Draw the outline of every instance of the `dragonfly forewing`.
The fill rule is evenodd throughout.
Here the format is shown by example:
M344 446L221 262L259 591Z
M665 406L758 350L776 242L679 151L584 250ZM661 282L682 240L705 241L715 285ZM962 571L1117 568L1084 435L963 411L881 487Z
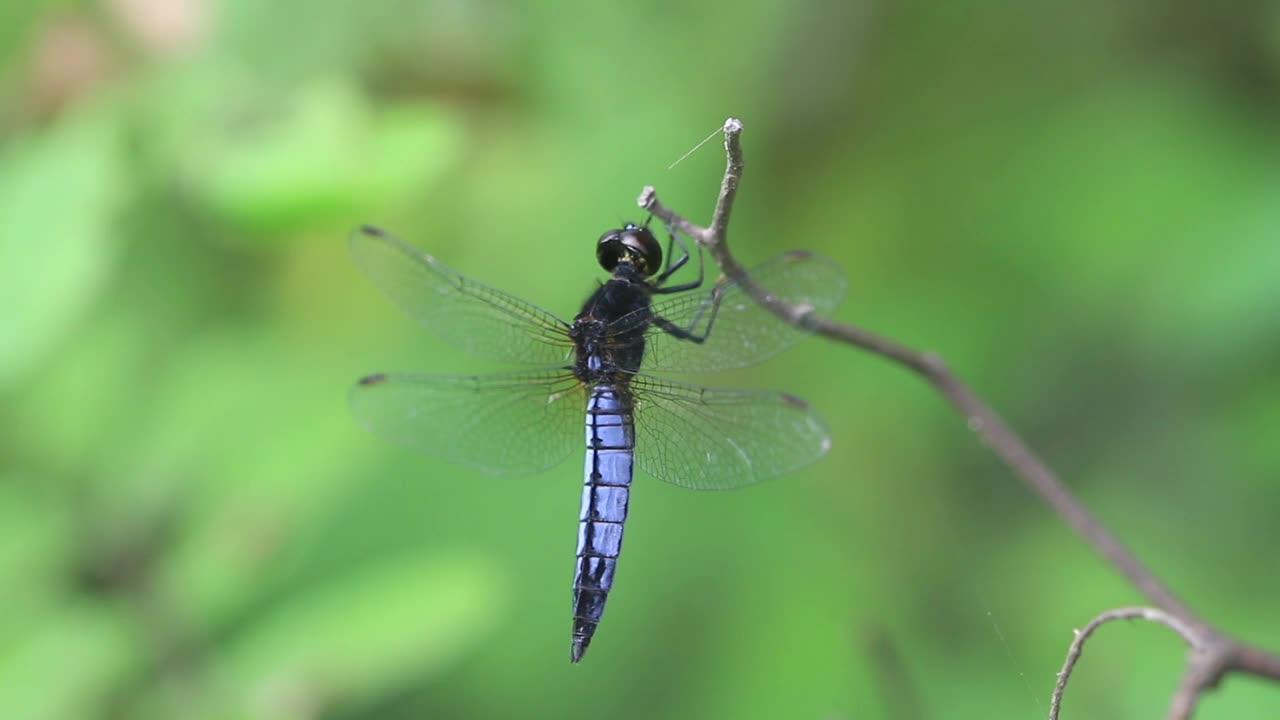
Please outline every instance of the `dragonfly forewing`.
M563 365L572 357L572 344L568 337L569 325L548 311L454 271L429 254L378 228L363 225L352 232L349 241L351 252L358 265L390 299L408 315L444 341L477 356L524 365Z

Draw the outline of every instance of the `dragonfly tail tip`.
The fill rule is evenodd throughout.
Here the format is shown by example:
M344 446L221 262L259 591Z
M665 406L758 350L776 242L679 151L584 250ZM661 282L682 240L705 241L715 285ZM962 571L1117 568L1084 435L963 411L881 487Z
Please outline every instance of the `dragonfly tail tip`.
M574 637L571 647L571 663L577 664L582 658L586 651L589 640L584 638Z

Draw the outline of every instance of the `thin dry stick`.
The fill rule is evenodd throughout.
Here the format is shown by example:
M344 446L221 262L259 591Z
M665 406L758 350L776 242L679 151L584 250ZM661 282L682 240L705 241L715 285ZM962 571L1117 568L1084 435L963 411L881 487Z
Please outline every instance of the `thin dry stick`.
M1057 476L995 412L958 379L936 354L919 351L863 329L816 315L811 308L787 303L756 284L732 256L727 243L729 219L744 167L739 137L743 126L739 120L730 117L723 126L727 161L719 196L709 227L696 225L660 203L653 187L644 187L637 204L703 246L728 278L740 283L756 300L786 322L834 340L880 355L918 374L937 389L965 419L969 428L1003 461L1020 481L1040 497L1075 531L1154 604L1190 627L1194 627L1206 650L1193 655L1168 717L1189 718L1196 698L1203 689L1214 687L1225 673L1235 671L1280 680L1280 655L1238 643L1220 632L1189 609L1125 547L1070 493ZM1185 711L1177 702L1185 697Z
M1067 683L1082 652L1084 644L1098 627L1107 622L1123 619L1142 619L1163 624L1173 630L1185 640L1193 652L1201 648L1202 644L1196 630L1176 617L1160 609L1147 607L1126 607L1107 611L1095 617L1082 629L1074 631L1075 637L1071 644L1051 698L1049 720L1058 720L1063 695Z

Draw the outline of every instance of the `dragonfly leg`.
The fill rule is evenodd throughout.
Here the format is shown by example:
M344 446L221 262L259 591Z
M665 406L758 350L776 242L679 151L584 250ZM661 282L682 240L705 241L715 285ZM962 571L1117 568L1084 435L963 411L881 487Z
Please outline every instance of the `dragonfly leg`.
M663 273L659 276L658 281L664 281L687 261L688 255L687 249L681 241L682 255L679 260L673 261L674 255L674 248L676 241L676 237L675 233L668 229L669 238L666 251L667 265Z
M661 316L654 316L651 321L656 326L665 332L679 339L701 344L709 337L720 307L722 296L722 287L717 285L709 294L687 327L682 327ZM710 305L710 311L705 328L699 333L697 329L705 312Z
M668 264L665 270L655 278L655 294L667 294L695 289L703 285L705 266L701 247L697 246L699 271L697 278L690 282L668 287L660 287L670 276L686 264L690 258L690 253L687 246L676 231L668 227L669 240L667 252ZM681 253L680 257L672 262L673 248L676 243L680 245Z

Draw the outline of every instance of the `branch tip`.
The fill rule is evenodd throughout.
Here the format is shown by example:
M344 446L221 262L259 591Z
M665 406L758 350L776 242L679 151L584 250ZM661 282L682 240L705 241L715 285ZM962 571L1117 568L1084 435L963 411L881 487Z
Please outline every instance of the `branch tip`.
M654 187L650 185L645 185L637 199L637 205L643 209L647 210L651 210L653 204L656 200L656 191Z

